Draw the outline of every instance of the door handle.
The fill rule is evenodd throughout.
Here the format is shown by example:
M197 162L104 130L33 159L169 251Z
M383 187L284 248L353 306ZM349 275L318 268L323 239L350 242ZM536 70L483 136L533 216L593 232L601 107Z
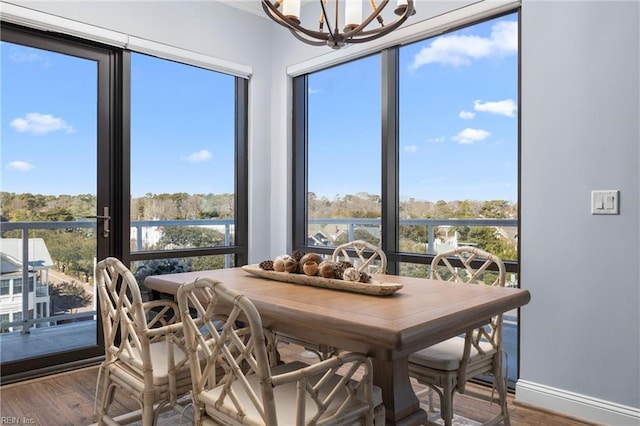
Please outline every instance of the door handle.
M103 209L103 215L84 216L89 219L89 218L102 219L103 221L103 231L102 233L103 237L108 238L110 233L110 223L111 217L109 214L109 207L105 206Z

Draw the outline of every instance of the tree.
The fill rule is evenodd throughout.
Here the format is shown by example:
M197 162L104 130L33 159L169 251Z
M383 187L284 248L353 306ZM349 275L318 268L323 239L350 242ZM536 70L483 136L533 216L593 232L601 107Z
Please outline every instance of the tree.
M74 282L66 282L50 285L50 294L51 302L55 310L61 310L66 313L67 312L75 313L78 308L88 306L92 301L92 295L86 292L83 287Z
M74 216L67 208L59 207L55 207L55 208L44 211L34 215L37 221L50 221L48 222L57 221L71 221L76 220Z
M208 247L219 246L224 244L224 234L219 231L213 229L201 227L165 227L162 236L156 245L156 249L177 248Z
M225 255L218 255L214 256L202 256L194 258L191 261L193 269L199 271L208 270L223 269L225 266L225 260L224 262Z
M153 275L159 275L176 273L189 272L193 270L190 262L175 258L173 259L165 259L145 261L143 265L137 268L134 275L138 284L141 288L144 288L144 281L146 277Z
M374 245L378 245L380 241L379 242L379 238L376 237L370 232L365 228L358 228L354 230L354 239L357 240L362 240L370 243Z

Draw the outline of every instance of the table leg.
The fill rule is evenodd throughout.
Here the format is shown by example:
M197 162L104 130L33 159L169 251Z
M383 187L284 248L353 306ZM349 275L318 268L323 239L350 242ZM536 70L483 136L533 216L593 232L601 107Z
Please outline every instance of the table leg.
M420 408L419 401L415 395L409 378L408 369L408 357L404 357L392 360L382 360L373 358L374 376L374 384L382 388L383 400L386 410L386 425L424 425L427 421L427 413Z

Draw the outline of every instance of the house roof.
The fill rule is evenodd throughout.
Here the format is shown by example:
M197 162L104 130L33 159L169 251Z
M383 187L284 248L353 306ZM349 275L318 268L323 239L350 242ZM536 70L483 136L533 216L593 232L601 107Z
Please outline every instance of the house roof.
M23 248L22 239L18 238L0 238L0 274L10 273L19 271L22 267L22 260ZM29 268L32 270L46 269L53 266L53 262L43 238L33 238L28 240L29 263Z

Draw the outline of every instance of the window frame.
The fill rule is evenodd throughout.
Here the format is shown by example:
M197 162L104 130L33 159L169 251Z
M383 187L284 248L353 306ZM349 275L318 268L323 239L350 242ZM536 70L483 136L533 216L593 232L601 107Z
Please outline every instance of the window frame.
M234 141L235 149L235 246L136 253L133 257L129 251L130 229L130 151L130 51L121 46L114 46L94 41L84 33L82 38L71 35L66 31L47 31L23 25L22 21L11 22L16 15L4 14L0 23L2 30L2 40L53 50L76 50L84 52L98 52L109 55L109 64L100 67L102 73L108 67L108 83L109 102L100 103L101 118L107 122L100 131L105 132L110 144L100 144L99 154L108 159L98 170L98 194L104 192L109 199L99 198L98 204L111 206L111 237L105 242L98 243L98 257L115 256L128 265L133 260L232 254L236 265L246 264L248 259L248 98L250 69L246 74L226 72L234 77L235 95ZM99 314L97 320L97 340L96 345L2 363L2 383L10 383L85 365L95 364L104 358L103 330ZM215 61L205 62L200 56L197 65L214 71ZM173 47L171 60L179 62L178 49ZM195 65L185 50L184 64ZM28 279L29 293L34 291L34 280ZM7 283L7 295L11 295L11 283ZM29 318L33 318L34 310L29 309Z
M423 39L412 39L400 44L374 52L369 51L366 56L376 53L381 53L381 137L382 160L381 168L382 184L381 188L382 210L382 241L381 248L386 252L388 263L387 269L389 274L399 274L401 263L414 263L420 265L430 265L435 254L400 252L399 241L399 102L399 49L406 44L427 40L446 33L429 34ZM292 198L291 245L292 249L304 252L313 251L323 254L331 254L334 249L308 245L307 239L308 219L307 184L308 166L308 75L340 64L333 63L324 68L317 67L300 74L292 76ZM520 6L458 25L447 30L447 33L512 14L517 13L520 28L521 14ZM518 114L517 148L518 180L518 221L517 232L520 236L520 152L521 114ZM520 273L519 260L504 260L507 273ZM520 110L521 89L518 81L518 109ZM518 48L518 74L521 74L520 63L521 54ZM520 254L520 242L518 238L517 249ZM362 58L350 58L343 63Z
M377 52L368 51L367 56L374 53L381 53L381 147L382 151L381 178L381 199L382 247L387 257L387 270L389 274L399 274L401 263L408 263L429 266L436 255L405 252L400 251L399 183L400 152L399 129L399 71L400 49L403 45L439 36L446 32L431 33L420 39L415 38ZM291 249L303 252L313 251L321 254L330 255L333 251L333 247L326 248L309 245L307 238L308 222L308 185L307 181L308 163L307 155L309 138L307 133L308 113L308 75L336 65L336 62L324 67L312 67L300 72L300 67L295 67L295 74L291 74L292 82L292 174L293 178L292 191ZM447 33L513 14L517 14L518 28L521 28L522 17L521 8L517 6L478 18L474 18L447 29ZM517 116L517 211L518 217L516 234L521 236L521 112ZM504 260L506 272L517 274L521 282L520 264L521 242L517 237L518 260ZM518 40L517 67L518 78L517 89L517 108L521 111L521 36ZM517 366L515 377L519 377L520 345L519 308L516 333L517 349ZM509 379L508 386L513 389L516 383ZM464 266L457 260L451 262L455 266ZM359 59L350 56L344 63Z
M248 261L248 126L249 82L248 78L234 76L235 103L234 108L234 141L235 161L234 168L235 174L234 181L234 244L226 246L204 247L167 250L155 250L131 252L129 247L130 213L130 197L124 197L122 208L115 210L124 215L121 219L123 226L123 235L121 251L123 263L128 264L139 261L221 255L233 255L235 265L245 265ZM126 65L123 70L124 84L124 103L126 110L122 117L124 130L122 159L123 169L122 179L118 184L121 188L122 193L130 193L131 164L130 151L131 145L130 134L131 74L131 50L125 50L124 55ZM160 59L171 60L191 66L189 63L160 57ZM145 54L145 52L134 52Z

